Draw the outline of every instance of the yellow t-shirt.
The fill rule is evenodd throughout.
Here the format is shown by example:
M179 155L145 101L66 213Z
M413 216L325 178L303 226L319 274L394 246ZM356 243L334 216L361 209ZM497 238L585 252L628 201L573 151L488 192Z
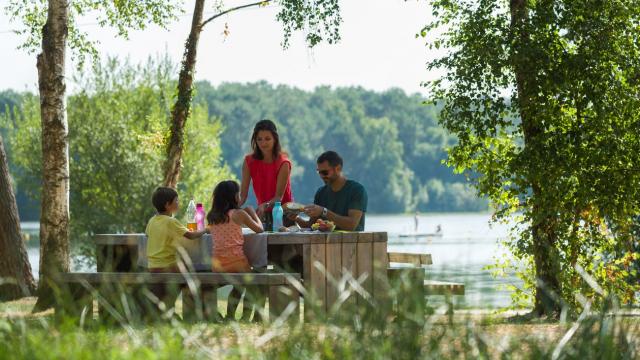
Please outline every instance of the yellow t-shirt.
M174 266L177 262L176 242L181 239L188 230L180 221L172 217L164 215L156 215L150 219L146 228L147 240L147 246L148 268L156 268Z

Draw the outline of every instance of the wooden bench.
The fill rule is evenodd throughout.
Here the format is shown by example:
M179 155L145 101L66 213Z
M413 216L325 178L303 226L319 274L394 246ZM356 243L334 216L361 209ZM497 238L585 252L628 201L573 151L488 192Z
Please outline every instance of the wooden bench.
M101 272L103 273L63 273L58 277L59 291L55 308L57 318L74 317L84 321L93 317L93 301L97 299L99 317L101 321L124 324L171 314L172 301L170 306L156 296L159 292L173 295L173 302L181 290L183 297L183 315L184 319L203 320L217 320L217 302L216 291L218 287L226 285L236 285L262 287L268 287L269 305L269 318L272 319L285 313L294 321L299 318L299 293L300 275L288 273L116 273Z
M389 252L387 254L389 263L395 263L410 264L416 267L419 267L425 265L432 265L432 258L430 254L407 253Z
M460 283L442 281L426 279L426 273L422 266L432 264L432 258L430 254L407 253L396 253L390 252L388 256L389 263L398 263L408 265L411 267L389 267L387 272L391 283L395 282L395 286L400 287L401 292L410 292L418 295L414 298L410 297L397 298L398 306L408 312L417 314L425 312L424 301L418 300L430 295L444 295L446 303L448 307L447 313L453 314L453 305L451 301L451 295L465 295L465 289L464 284Z
M425 291L425 295L465 295L465 286L461 283L423 279L422 283ZM389 263L398 263L410 265L414 268L420 268L425 265L432 265L432 258L430 254L410 253L406 253L388 252L388 259ZM389 268L390 276L396 276L393 272L404 271L401 269L408 269L405 267Z

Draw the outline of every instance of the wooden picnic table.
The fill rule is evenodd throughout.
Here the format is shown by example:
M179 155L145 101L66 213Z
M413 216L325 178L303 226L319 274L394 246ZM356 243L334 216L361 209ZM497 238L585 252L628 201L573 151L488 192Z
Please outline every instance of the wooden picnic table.
M387 232L335 232L329 233L307 232L296 233L266 233L245 235L245 243L264 244L266 241L267 254L281 252L283 247L296 247L301 250L302 260L302 283L308 295L305 296L305 309L310 309L312 304L319 313L329 311L338 299L341 289L354 289L359 287L352 282L339 281L351 277L358 280L361 287L371 298L353 293L340 306L362 305L386 299L388 286L387 273L388 264L387 249ZM146 239L144 234L99 234L94 236L97 253L97 268L98 272L107 271L130 272L138 271L139 244ZM212 241L210 235L206 235L194 246L202 248L203 242ZM314 299L315 303L310 303L309 299Z

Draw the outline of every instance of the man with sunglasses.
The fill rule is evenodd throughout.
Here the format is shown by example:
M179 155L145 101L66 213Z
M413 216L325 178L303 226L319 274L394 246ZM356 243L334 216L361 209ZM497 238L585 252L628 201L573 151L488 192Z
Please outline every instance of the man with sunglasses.
M365 217L368 199L365 188L358 182L348 179L342 174L343 160L335 151L326 151L317 158L317 171L325 185L318 189L314 198L314 204L305 207L304 212L311 217L309 222L302 221L298 218L298 223L303 226L308 227L320 218L332 221L336 226L336 230L355 231L364 231Z

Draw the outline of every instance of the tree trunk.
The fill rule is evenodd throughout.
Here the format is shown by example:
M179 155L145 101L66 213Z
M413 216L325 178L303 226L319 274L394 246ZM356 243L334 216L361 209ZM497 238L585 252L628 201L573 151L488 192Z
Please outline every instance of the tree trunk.
M544 316L555 319L559 318L561 310L561 285L558 276L560 272L559 257L556 247L557 239L556 226L556 219L548 215L543 215L539 222L533 225L532 231L533 241L533 253L535 266L536 284L534 307L533 313L537 316ZM538 186L533 186L533 196L540 196L540 190ZM542 212L534 204L533 211L534 215Z
M529 181L532 191L532 224L533 252L536 278L535 301L533 315L557 317L561 309L559 298L561 291L561 285L558 276L560 270L556 247L557 236L554 216L545 213L540 203L544 189L536 178ZM543 133L536 118L536 104L535 97L537 93L536 74L536 69L531 66L530 56L531 42L527 28L528 18L527 0L511 0L510 5L512 36L515 45L511 60L515 72L518 102L521 119L525 146L525 151L536 151L538 138Z
M0 208L5 210L0 218L0 301L15 300L35 293L36 287L26 249L20 233L20 223L16 200L11 184L6 154L4 148L2 136L0 134Z
M67 0L48 0L47 22L43 28L42 53L38 55L37 62L41 112L42 140L42 162L43 174L42 201L40 228L40 273L37 302L33 312L51 308L54 299L55 275L60 272L68 272L70 267L69 254L69 175L68 148L68 127L66 115L65 82L65 56L68 31L68 8L69 4Z
M169 142L167 148L167 157L165 165L164 185L175 188L179 179L181 168L183 147L184 143L184 127L190 112L193 87L193 79L195 68L198 43L202 27L202 23L204 4L205 0L197 0L195 5L190 33L185 45L178 85L178 94L176 102L172 110L172 121Z

